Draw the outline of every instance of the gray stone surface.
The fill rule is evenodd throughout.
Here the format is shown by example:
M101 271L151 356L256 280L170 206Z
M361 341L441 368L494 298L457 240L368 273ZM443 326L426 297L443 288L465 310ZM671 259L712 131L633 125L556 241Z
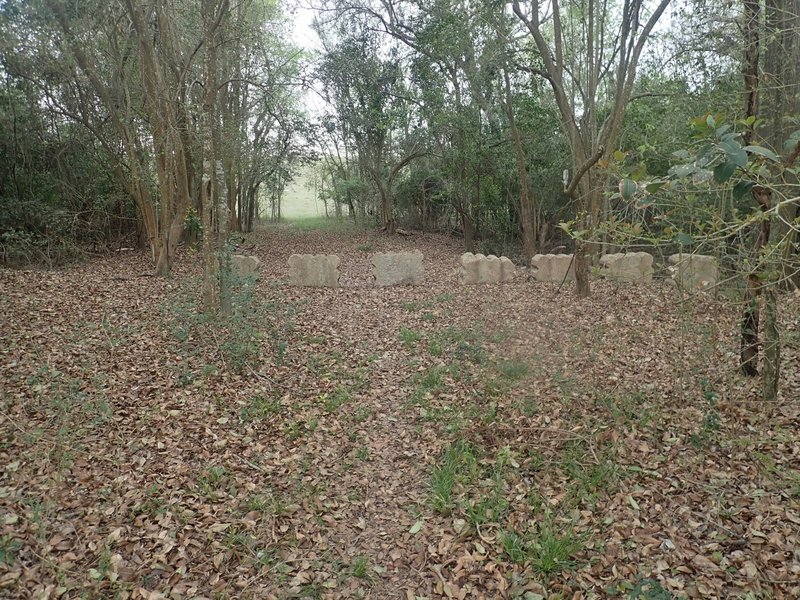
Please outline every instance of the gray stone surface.
M488 283L499 283L511 281L516 273L516 268L512 261L504 256L499 258L493 255L474 254L467 252L462 255L460 260L461 264L459 271L459 280L461 284L468 285Z
M691 293L713 290L717 286L719 276L717 262L714 256L685 254L674 254L668 257L668 270L673 280L679 288Z
M561 283L566 280L571 281L575 280L573 254L537 254L532 257L531 264L531 270L535 279L539 281Z
M635 252L631 253L624 253L608 254L601 257L600 262L602 275L610 280L641 283L652 281L653 271L653 256L645 252Z
M235 254L231 256L231 270L234 276L243 277L253 276L258 277L261 264L261 261L255 256L239 255Z
M290 256L288 260L289 268L289 285L309 287L330 287L335 288L339 287L339 272L340 258L335 255L311 255L307 254L301 255L295 254Z
M423 254L419 251L412 252L392 252L375 254L372 258L373 272L376 285L380 287L399 285L419 285L422 281L424 272L423 263Z

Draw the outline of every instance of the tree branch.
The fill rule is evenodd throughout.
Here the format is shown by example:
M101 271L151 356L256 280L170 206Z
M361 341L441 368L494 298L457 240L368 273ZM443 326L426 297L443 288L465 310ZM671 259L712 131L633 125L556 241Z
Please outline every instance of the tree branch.
M569 197L574 198L575 191L580 181L589 169L600 160L604 152L604 146L599 146L594 155L585 162L575 173L568 186L565 187L564 192Z

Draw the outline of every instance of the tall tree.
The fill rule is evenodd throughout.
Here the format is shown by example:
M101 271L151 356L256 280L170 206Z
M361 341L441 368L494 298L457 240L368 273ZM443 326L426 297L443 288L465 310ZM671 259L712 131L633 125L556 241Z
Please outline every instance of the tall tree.
M218 33L229 10L228 0L203 0L201 4L203 27L203 65L202 124L201 128L202 152L201 202L204 233L203 245L204 267L204 282L203 287L204 307L206 311L214 311L218 309L226 293L224 282L225 269L220 269L220 254L222 238L230 223L230 218L225 209L229 209L228 198L221 194L218 176L218 164L222 164L219 158L219 124L217 110L217 46Z
M513 11L526 27L536 46L541 65L530 68L550 83L561 118L561 122L571 150L573 169L565 185L565 193L576 200L578 220L575 255L575 267L578 295L584 297L590 294L587 253L599 252L598 244L586 245L600 221L604 195L610 181L607 166L615 149L626 107L632 95L638 63L648 39L671 0L659 0L648 15L646 0L624 0L621 11L613 4L603 0L575 0L563 10L559 0L521 2L513 0Z
M382 226L390 233L394 233L396 225L393 198L393 188L397 177L407 165L424 154L424 146L413 130L408 95L397 58L381 59L374 40L363 32L358 36L347 35L332 49L327 52L322 63L320 74L329 99L336 107L345 129L345 133L354 143L360 168L373 185L378 195Z

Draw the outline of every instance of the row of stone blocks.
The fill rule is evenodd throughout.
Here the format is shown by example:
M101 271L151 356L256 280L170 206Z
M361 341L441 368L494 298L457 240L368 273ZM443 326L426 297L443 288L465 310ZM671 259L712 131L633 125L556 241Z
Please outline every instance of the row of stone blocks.
M374 253L372 261L375 284L380 287L399 285L420 285L424 273L422 252ZM294 254L288 259L290 285L309 287L339 287L339 256L333 255ZM688 291L699 291L713 288L718 282L718 269L714 257L702 255L674 254L668 258L670 278L680 287ZM514 279L517 269L509 258L490 255L464 253L460 258L459 282L464 285L508 282ZM653 256L644 252L606 254L600 259L601 275L610 280L642 283L653 279ZM574 280L574 263L572 254L540 254L533 257L531 267L534 277L540 281L561 283ZM231 268L239 275L256 275L261 262L255 256L233 255Z
M373 274L376 285L380 287L400 285L420 285L424 274L423 257L421 251L378 253L372 256ZM293 254L289 258L289 283L294 286L313 287L339 287L339 274L340 258L336 255ZM486 256L479 254L464 253L461 258L461 266L459 270L459 279L462 284L499 283L511 281L515 275L516 269L512 261L506 257ZM233 255L231 260L232 270L240 276L248 276L257 275L260 262L256 256Z
M718 269L716 259L708 255L674 254L668 257L668 272L671 278L680 288L692 292L713 289L718 283ZM609 280L639 283L652 281L654 272L652 255L644 252L606 254L600 258L600 274ZM531 264L534 276L538 281L554 282L575 281L573 254L539 255L534 256Z

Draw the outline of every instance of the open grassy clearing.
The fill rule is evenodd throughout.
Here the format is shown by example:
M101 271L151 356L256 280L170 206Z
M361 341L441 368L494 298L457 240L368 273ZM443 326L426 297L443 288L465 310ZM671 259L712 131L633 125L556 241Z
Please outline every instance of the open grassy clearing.
M288 185L283 195L281 205L281 211L284 218L291 220L305 219L322 217L324 220L325 208L321 201L317 200L313 186L313 165L303 167L301 171Z
M260 282L239 282L235 314L225 322L205 319L196 310L200 258L186 248L172 279L150 279L146 256L123 254L64 271L1 271L2 302L0 468L0 596L150 598L155 591L174 598L622 598L715 597L788 598L800 594L799 296L784 300L784 397L778 406L761 405L752 383L736 375L736 313L722 298L682 302L666 284L634 289L597 283L593 300L582 302L523 276L512 285L464 288L457 285L458 241L433 235L393 238L349 226L344 230L283 225L256 233L245 242L265 265ZM425 253L425 285L414 288L372 288L369 253L415 247ZM342 290L285 287L286 259L294 252L337 253L342 257Z

